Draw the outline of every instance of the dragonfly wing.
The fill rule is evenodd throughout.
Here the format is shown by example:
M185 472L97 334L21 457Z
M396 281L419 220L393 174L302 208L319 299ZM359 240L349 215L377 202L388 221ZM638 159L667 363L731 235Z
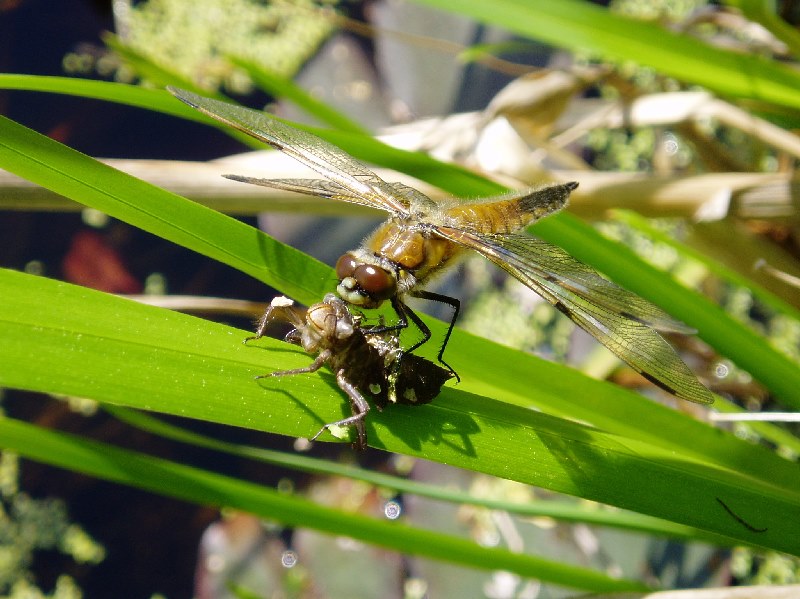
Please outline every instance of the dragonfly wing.
M374 207L374 201L366 201L361 197L352 195L348 190L328 179L283 179L255 178L226 173L223 177L236 181L327 198ZM415 206L426 206L432 209L436 207L435 203L429 198L417 190L400 183L394 182L389 184L396 193L395 199L402 204L409 212L412 200Z
M406 206L396 198L394 189L363 164L335 146L310 133L291 127L266 113L204 97L185 90L169 87L169 91L180 100L212 118L256 138L294 158L346 190L348 195L361 198L362 203L397 214L406 214Z
M346 189L327 179L274 179L246 177L238 175L227 174L223 177L236 181L294 192L341 201L358 204L375 208L375 201L366 201L362 197L353 195ZM404 198L397 198L400 202Z
M486 236L465 230L448 227L437 227L437 233L452 241L476 250L543 297L651 382L680 398L699 403L713 403L713 396L699 381L675 351L651 326L650 320L661 320L662 310L605 279L588 266L577 261L561 249L529 236L518 234L498 234ZM635 298L631 306L627 303L630 297Z
M540 278L554 283L580 296L591 297L593 301L611 311L660 331L687 334L693 334L695 330L681 322L676 320L658 306L602 277L599 273L589 266L577 260L561 248L534 237L523 234L501 234L492 238L507 255L519 256L517 260Z
M399 182L390 182L388 184L394 191L398 197L405 200L410 209L412 205L416 208L425 208L429 210L436 209L439 205L426 195L414 188Z

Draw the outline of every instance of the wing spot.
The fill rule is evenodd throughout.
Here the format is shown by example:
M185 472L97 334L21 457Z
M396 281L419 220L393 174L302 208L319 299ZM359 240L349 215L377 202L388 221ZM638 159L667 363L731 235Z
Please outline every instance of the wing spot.
M674 388L668 385L661 380L656 378L650 374L641 370L640 374L646 379L660 388L678 397L681 397L681 394Z
M572 311L564 304L560 301L556 301L558 302L553 303L553 306L562 313L567 316L571 318L572 318Z

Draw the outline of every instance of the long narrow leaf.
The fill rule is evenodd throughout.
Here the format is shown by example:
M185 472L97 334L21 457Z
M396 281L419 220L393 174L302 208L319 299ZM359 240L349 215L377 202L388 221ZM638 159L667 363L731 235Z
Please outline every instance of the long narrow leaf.
M0 334L4 341L0 346L0 386L87 397L110 403L298 436L308 436L322 424L341 417L343 401L329 374L285 377L257 382L253 375L308 363L309 358L279 342L264 339L264 349L240 343L249 333L51 280L0 270ZM764 462L766 468L777 467L760 478L710 464L703 459L511 405L448 388L431 405L418 407L393 406L382 413L371 414L366 425L372 445L587 498L685 524L748 543L800 555L800 488L800 466L785 461ZM733 465L756 449L741 441L738 455L731 456ZM740 518L732 518L720 500ZM530 389L530 396L543 391Z
M0 445L28 458L111 481L206 505L237 508L289 526L302 526L330 534L346 536L412 555L420 555L482 569L500 569L570 587L605 591L646 590L646 586L634 581L616 580L594 571L500 549L488 549L459 538L395 523L385 522L316 505L303 498L278 492L255 484L74 436L45 430L23 422L0 418Z
M589 51L596 55L614 60L625 60L648 66L684 82L701 85L720 94L762 101L793 108L800 108L800 75L789 66L757 56L752 56L711 46L689 35L672 32L657 24L625 17L584 0L540 0L533 2L522 0L497 0L491 3L480 0L465 0L455 3L444 0L414 0L419 3L432 6L473 18L483 23L500 26L520 35L543 41L555 46L579 52Z
M687 540L702 540L720 545L729 544L729 539L694 528L631 512L605 509L599 505L591 507L571 501L542 500L523 502L481 497L448 487L413 480L380 472L294 453L289 453L242 445L219 440L171 424L142 412L106 405L105 410L126 423L157 435L178 441L242 457L316 474L347 477L408 495L415 495L452 503L473 505L529 517L551 517L561 521L582 523L622 529L647 534Z
M301 301L309 302L318 301L331 286L333 277L328 267L236 220L102 164L0 116L0 167L67 197L243 271Z
M190 120L206 123L210 122L180 102L175 102L173 98L161 90L149 89L133 85L93 80L63 77L0 73L0 89L55 93L113 102L133 107L155 111ZM263 145L248 136L224 127L218 127L247 146L261 149ZM225 99L221 94L219 99Z
M316 118L321 122L333 128L362 135L371 135L369 131L339 111L315 98L291 80L275 75L253 61L235 57L228 58L235 65L245 70L255 85L274 97L289 100L308 114Z

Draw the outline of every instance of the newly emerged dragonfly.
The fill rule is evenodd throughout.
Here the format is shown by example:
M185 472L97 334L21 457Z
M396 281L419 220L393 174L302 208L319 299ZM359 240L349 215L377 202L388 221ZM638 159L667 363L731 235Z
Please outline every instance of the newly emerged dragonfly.
M364 396L368 395L379 410L390 404L420 405L431 402L439 393L444 383L453 376L451 372L424 358L402 352L396 335L389 331L375 333L369 328L365 328L361 316L352 314L343 300L329 293L322 302L312 305L306 310L296 307L290 299L281 296L274 299L260 321L254 339L262 337L271 322L285 322L295 327L286 337L286 341L299 345L306 351L318 356L309 366L292 370L277 371L257 378L273 377L315 372L327 364L335 374L338 385L348 396L353 415L324 426L312 437L313 441L326 430L336 426L355 426L357 435L354 447L360 451L367 447L367 436L364 422L370 407Z
M713 396L657 331L687 333L693 331L646 300L614 284L561 249L523 232L524 227L564 207L577 183L556 184L476 201L451 200L439 202L404 184L387 182L337 147L309 133L291 127L264 113L210 99L183 90L169 89L176 97L211 117L252 136L294 158L326 178L322 179L259 179L226 174L229 179L370 206L388 212L391 217L366 239L361 247L345 254L337 261L338 293L347 302L365 308L375 308L388 299L400 318L397 328L407 327L409 318L422 330L424 338L406 351L410 352L430 338L430 331L402 300L405 294L445 302L454 307L454 314L439 354L439 361L458 315L458 300L422 290L421 285L465 251L473 249L531 288L651 382L680 398L700 403L713 403Z

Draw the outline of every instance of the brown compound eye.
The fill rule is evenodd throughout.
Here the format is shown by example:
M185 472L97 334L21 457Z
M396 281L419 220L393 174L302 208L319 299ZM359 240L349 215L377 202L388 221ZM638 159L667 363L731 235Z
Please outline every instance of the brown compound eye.
M376 300L381 300L388 299L396 294L396 279L388 272L380 268L370 265L362 264L354 268L352 276L356 279L360 289L367 293L370 297Z
M353 276L353 274L358 264L358 263L352 254L346 253L339 258L336 264L336 269L337 277L341 280L345 278Z

